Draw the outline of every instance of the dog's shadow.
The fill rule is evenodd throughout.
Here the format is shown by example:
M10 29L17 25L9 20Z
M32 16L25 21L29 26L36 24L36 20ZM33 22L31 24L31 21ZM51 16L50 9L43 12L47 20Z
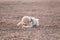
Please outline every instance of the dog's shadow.
M37 28L36 24L35 26L34 24L32 28Z

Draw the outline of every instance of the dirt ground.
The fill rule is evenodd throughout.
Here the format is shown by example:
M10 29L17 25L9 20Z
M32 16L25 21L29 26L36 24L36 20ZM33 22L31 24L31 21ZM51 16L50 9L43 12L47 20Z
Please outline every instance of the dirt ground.
M0 1L0 40L60 40L60 1L46 1L40 2L34 1L36 2L28 2L14 1ZM25 28L21 29L19 26L18 28L16 24L19 22L20 22L21 18L24 16L28 15L26 16L31 16L41 19L39 20L40 22L40 26L39 27Z

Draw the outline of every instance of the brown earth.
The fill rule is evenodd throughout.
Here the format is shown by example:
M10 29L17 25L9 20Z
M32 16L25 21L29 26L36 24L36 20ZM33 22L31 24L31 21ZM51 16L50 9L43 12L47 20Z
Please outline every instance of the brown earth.
M0 1L0 40L60 40L60 1L51 1L39 2L35 2L37 1L33 2L28 2L14 1ZM40 19L40 26L38 27L29 28L25 28L21 29L21 28L16 26L16 24L20 21L23 16L26 16L24 15L32 16Z

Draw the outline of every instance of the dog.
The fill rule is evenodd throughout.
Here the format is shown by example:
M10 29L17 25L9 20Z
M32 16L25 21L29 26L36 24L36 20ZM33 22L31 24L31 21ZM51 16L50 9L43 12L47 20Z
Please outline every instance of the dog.
M39 19L35 18L36 17L27 16L23 16L21 21L17 24L17 26L21 26L23 28L24 27L28 27L39 26Z

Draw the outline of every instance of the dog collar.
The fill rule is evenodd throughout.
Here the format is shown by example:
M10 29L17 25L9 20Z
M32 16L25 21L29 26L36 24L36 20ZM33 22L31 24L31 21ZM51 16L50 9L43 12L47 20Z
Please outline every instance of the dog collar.
M32 23L34 23L33 19L30 19L30 23L34 24Z

